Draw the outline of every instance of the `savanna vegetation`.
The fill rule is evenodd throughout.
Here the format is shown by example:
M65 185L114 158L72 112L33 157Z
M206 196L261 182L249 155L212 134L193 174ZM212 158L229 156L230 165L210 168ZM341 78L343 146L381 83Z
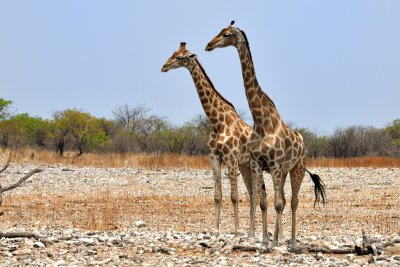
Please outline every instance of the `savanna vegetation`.
M63 156L68 152L68 156L81 156L85 154L97 154L120 155L135 154L150 155L141 157L150 160L165 154L200 157L207 155L207 141L208 135L212 128L207 118L203 115L197 115L190 121L180 126L173 126L166 118L150 113L150 109L143 105L132 107L128 105L119 106L113 109L113 119L99 118L89 113L74 109L68 109L55 111L50 119L45 119L25 113L11 112L12 101L0 98L0 144L3 149L31 149L44 152L53 151L56 155ZM344 159L364 157L373 162L377 157L394 158L394 162L398 162L400 155L400 119L396 119L383 128L379 128L358 125L336 129L331 135L319 134L309 128L299 128L293 125L290 126L303 135L311 159L311 163L316 165L329 165ZM314 162L317 158L320 164Z

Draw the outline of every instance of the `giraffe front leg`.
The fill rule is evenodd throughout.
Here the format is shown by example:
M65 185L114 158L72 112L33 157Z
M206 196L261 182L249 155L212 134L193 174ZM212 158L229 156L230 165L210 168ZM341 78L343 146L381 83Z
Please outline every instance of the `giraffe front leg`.
M210 155L213 172L215 191L214 193L215 209L214 234L216 236L218 236L219 232L220 212L221 210L222 196L221 173L221 161L219 156L213 153Z
M234 214L234 219L235 235L239 234L239 226L238 205L238 186L237 182L238 174L238 167L236 163L237 162L231 161L231 166L228 166L228 170L231 188L231 201L233 206Z

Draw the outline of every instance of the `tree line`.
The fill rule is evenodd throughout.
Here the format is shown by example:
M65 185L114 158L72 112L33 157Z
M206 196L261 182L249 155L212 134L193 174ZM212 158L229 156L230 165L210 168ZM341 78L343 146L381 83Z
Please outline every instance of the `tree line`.
M50 120L32 116L26 113L14 114L9 111L13 101L0 99L0 140L2 148L19 147L27 146L42 149L53 150L62 155L67 151L75 151L78 156L88 152L107 153L179 153L191 155L204 155L208 153L207 140L212 127L205 115L197 115L190 121L178 127L170 124L167 119L150 113L150 109L143 105L132 107L128 105L119 106L113 109L113 119L97 118L89 113L74 109L67 109L54 112ZM382 129L368 126L352 126L345 128L339 128L330 135L320 135L307 128L290 127L302 134L310 157L354 157L371 155L400 157L400 119L395 119L394 121Z

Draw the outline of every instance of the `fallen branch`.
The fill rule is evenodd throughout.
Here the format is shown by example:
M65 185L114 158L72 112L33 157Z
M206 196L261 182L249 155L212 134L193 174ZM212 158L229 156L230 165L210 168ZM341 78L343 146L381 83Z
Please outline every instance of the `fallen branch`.
M44 237L42 237L38 235L31 232L10 232L6 233L4 232L0 232L0 238L33 238L41 242L47 246L47 245L52 244L52 241L51 241Z
M400 243L400 235L386 242L378 244L371 243L364 230L362 230L362 239L363 237L362 245L360 246L355 245L354 248L335 249L323 248L313 247L309 247L308 250L310 252L318 253L318 252L330 254L356 254L360 256L372 254L373 256L377 256L382 254L382 250L386 249L386 248Z
M356 245L355 248L357 255L366 255L371 254L375 256L381 254L381 251L377 250L375 244L371 244L369 239L366 234L364 229L362 229L362 239L363 237L362 247L360 247Z
M35 169L28 173L17 182L16 183L9 186L4 187L4 188L0 186L0 194L1 194L6 191L14 189L18 187L26 180L30 177L35 174L44 171L41 169Z
M16 232L10 233L0 232L0 238L34 238L38 240L40 239L40 236L37 235L33 233L29 232Z
M232 250L235 251L235 250L239 251L252 252L256 252L260 250L260 248L259 247L251 246L246 246L236 245L234 246L233 246Z
M383 249L389 246L391 246L395 244L399 244L400 242L400 235L387 242L382 244L382 245L377 248L382 249Z
M309 252L320 253L318 252L329 254L351 254L356 252L356 250L354 249L348 248L350 249L333 249L325 248L311 247L307 249Z

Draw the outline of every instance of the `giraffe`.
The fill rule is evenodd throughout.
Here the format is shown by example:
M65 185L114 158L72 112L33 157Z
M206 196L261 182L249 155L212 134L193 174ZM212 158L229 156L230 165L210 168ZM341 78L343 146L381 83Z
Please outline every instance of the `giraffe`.
M292 130L283 122L279 113L274 103L261 88L257 80L248 41L245 32L234 26L234 21L226 28L222 29L220 33L209 42L206 47L206 51L211 51L216 48L221 48L230 46L234 46L237 50L239 55L241 66L245 92L252 115L254 121L253 132L249 142L251 169L255 187L253 197L260 199L260 206L262 211L267 206L265 195L260 192L266 189L263 186L263 169L272 175L274 191L274 205L276 212L276 220L272 246L279 246L279 238L283 239L282 219L282 215L286 202L284 194L284 186L287 174L290 173L290 177L292 193L291 203L292 215L291 250L298 251L296 240L296 213L299 201L298 196L301 184L306 171L310 174L311 178L314 183L315 201L314 205L322 199L325 204L325 192L324 185L319 176L308 171L305 166L306 150L301 134ZM263 244L268 248L268 239L263 239ZM256 201L253 198L252 205ZM254 217L254 212L250 217ZM266 231L266 227L262 231Z
M208 143L210 159L213 171L213 175L215 184L215 192L214 196L215 204L215 213L214 234L218 235L219 229L221 202L222 204L221 167L221 162L227 166L231 189L231 200L234 211L234 220L235 234L239 235L238 200L238 191L237 178L240 170L251 200L252 196L252 181L250 165L250 158L247 144L252 132L252 128L241 119L237 113L233 105L228 101L217 91L195 55L186 49L186 43L181 42L179 47L162 67L161 71L166 72L171 69L183 67L188 69L192 77L204 110L213 127L213 131L210 133Z

